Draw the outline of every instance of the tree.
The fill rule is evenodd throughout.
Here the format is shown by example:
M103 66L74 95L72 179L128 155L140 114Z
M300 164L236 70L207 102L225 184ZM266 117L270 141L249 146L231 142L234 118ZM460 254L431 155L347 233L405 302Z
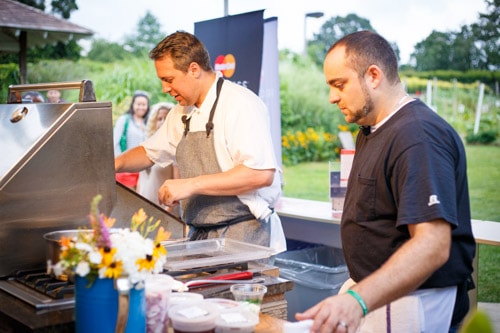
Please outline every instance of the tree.
M415 49L412 56L416 64L415 69L420 71L437 70L456 70L465 71L473 69L495 69L500 67L500 55L498 51L500 47L500 0L485 0L490 13L479 13L479 22L475 23L470 26L462 26L459 32L440 32L434 31L425 39L415 45Z
M51 8L52 8L51 12L60 16L65 19L69 19L72 11L79 10L75 0L51 0ZM15 0L19 2L38 9L44 11L46 8L45 4L46 0Z
M371 25L370 21L355 14L351 13L344 17L338 16L332 17L321 26L319 34L314 34L313 40L307 43L307 54L317 65L322 66L323 61L330 46L345 35L362 30L376 31ZM399 49L395 43L391 43L395 51L399 60Z
M106 63L109 63L125 59L129 54L123 47L117 43L108 42L103 39L96 39L92 41L91 49L87 55L89 59Z
M69 19L71 15L71 11L72 12L79 9L76 3L76 0L52 0L51 2L52 12L58 14L60 14L62 18L67 19Z
M139 20L137 27L137 32L127 37L124 45L126 49L134 54L139 56L149 52L153 48L155 47L160 40L164 38L165 34L161 30L161 26L156 17L149 11L147 11L144 17Z
M45 0L18 0L16 1L32 7L45 11L46 7L45 6Z
M411 56L416 62L416 70L421 71L425 71L439 69L447 69L452 58L451 47L453 40L453 35L449 33L438 32L433 30L427 38L415 45L415 49Z
M486 69L486 62L481 51L476 45L476 39L470 26L463 25L459 33L453 33L453 39L451 47L451 59L447 69L464 71L474 69Z
M476 44L476 38L472 31L471 27L464 25L459 32L442 32L434 31L425 39L415 45L415 49L412 55L416 64L415 69L420 71L441 70L454 70L465 71L473 69L486 69L486 62L481 51Z
M472 30L479 43L484 54L487 68L494 69L500 69L500 51L499 53L500 46L500 0L485 0L489 13L480 13L478 22L472 25Z

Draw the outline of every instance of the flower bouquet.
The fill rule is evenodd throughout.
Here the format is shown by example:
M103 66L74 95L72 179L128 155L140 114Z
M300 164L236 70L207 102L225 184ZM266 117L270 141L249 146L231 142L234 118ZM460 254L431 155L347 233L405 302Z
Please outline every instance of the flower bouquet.
M153 223L153 218L148 217L142 208L132 216L130 228L122 229L111 229L116 220L99 213L98 205L103 196L98 195L93 199L89 216L91 231L84 229L74 237L62 237L60 241L61 247L60 261L54 265L53 269L56 276L68 273L87 278L90 285L98 278L111 278L115 279L122 276L127 276L132 284L143 282L148 275L162 272L166 259L166 249L160 244L171 236L163 227L159 227L160 219ZM156 237L152 239L147 237L157 229Z
M166 260L166 251L161 242L170 238L170 233L160 226L160 220L155 221L147 216L142 208L132 216L130 228L112 229L115 220L104 215L99 212L98 205L103 196L98 195L92 200L89 218L91 229L80 229L74 237L62 237L60 241L60 254L59 261L52 268L56 276L67 274L75 279L75 299L76 325L77 331L87 332L88 331L111 332L119 325L122 314L118 302L123 293L122 284L126 281L125 292L129 298L130 306L126 306L129 310L127 316L127 332L145 331L145 316L146 308L144 292L145 280L153 274L161 273ZM147 237L157 230L154 239ZM107 329L103 329L103 325L107 325Z

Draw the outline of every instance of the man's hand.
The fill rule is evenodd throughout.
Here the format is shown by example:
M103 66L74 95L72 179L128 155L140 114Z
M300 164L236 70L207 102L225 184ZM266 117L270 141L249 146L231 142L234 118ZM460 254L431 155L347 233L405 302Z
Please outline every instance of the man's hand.
M192 195L191 190L192 190L191 179L168 179L163 183L159 189L158 194L158 198L160 203L170 207L178 206L180 200L190 197Z
M434 272L445 263L448 258L451 245L451 224L441 219L409 225L408 226L411 238L404 244L377 270L358 283L353 289L360 295L370 311L374 310L406 295L417 288ZM362 310L355 298L347 294L329 297L301 314L296 315L297 320L314 319L314 323L310 332L355 332L360 324L362 316Z
M260 170L249 168L243 165L239 165L227 171L219 173L203 175L191 178L179 179L170 179L165 181L160 188L158 193L159 203L169 206L174 206L178 204L180 200L186 199L194 195L225 196L238 195L256 190L262 187L271 185L274 177L275 169L269 169Z
M314 306L303 313L296 313L296 319L299 320L314 319L314 323L311 328L311 332L356 332L360 324L363 317L363 313L358 303L351 295L346 294L342 294L329 297Z

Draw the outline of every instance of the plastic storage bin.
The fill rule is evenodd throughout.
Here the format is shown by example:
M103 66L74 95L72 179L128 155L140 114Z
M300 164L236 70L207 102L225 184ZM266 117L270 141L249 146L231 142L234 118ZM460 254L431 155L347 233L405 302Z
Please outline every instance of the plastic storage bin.
M337 294L341 286L348 278L348 272L345 262L342 250L337 248L322 246L318 246L303 249L284 252L277 255L275 259L275 266L279 267L279 271L280 277L290 280L294 282L294 288L284 294L287 302L288 321L296 321L295 316L295 312L303 312L320 301L329 296Z

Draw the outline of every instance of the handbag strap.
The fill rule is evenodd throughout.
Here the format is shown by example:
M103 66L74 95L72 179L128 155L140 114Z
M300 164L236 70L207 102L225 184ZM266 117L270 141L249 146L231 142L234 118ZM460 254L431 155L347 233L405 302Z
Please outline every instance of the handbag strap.
M127 115L126 119L125 120L125 126L123 127L123 131L122 135L120 139L120 148L122 152L123 153L126 149L127 151L127 137L128 123L130 120L130 115Z
M126 150L127 142L126 136L127 137L128 126L129 126L130 115L127 115L126 118L125 125L124 123L124 128L120 141L120 147L122 152L124 152Z

